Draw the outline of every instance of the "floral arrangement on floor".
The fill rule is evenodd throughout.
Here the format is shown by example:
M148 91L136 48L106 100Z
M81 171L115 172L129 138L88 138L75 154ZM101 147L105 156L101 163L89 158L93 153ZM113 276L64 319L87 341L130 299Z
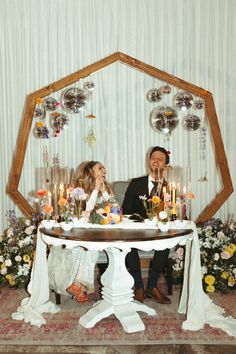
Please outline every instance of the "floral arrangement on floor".
M203 287L204 291L209 293L216 292L220 292L224 293L229 291L231 289L236 288L236 222L231 221L225 224L219 219L212 219L198 226L198 230L201 258L201 264ZM173 265L173 275L175 283L179 283L182 279L184 263L184 247L177 246L174 253L172 251Z
M3 284L18 288L23 287L28 283L34 254L35 238L37 227L33 224L31 220L23 218L17 218L14 211L9 211L7 215L8 221L8 227L0 237L0 283Z
M117 224L121 222L122 220L122 210L119 205L115 200L115 199L111 198L110 200L102 202L97 204L93 210L91 212L89 216L89 222L93 224L99 224L103 225L112 224Z

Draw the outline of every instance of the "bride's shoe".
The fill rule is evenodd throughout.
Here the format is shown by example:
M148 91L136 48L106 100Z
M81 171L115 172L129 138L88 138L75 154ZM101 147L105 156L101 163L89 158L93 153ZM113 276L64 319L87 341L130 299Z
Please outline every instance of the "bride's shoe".
M79 286L74 283L72 283L66 290L68 293L76 298L77 302L81 303L84 302L88 301L88 299L87 295L83 292L82 287L82 285Z

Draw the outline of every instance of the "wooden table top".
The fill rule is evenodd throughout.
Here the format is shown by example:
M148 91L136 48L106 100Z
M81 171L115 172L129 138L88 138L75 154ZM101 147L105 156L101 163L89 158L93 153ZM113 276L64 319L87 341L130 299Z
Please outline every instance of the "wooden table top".
M73 240L78 241L103 242L125 242L146 241L166 239L187 235L192 233L194 231L191 229L171 229L166 232L162 232L158 229L138 229L98 228L74 228L70 231L65 231L59 227L57 228L48 229L44 228L40 228L40 232L45 235L61 239Z

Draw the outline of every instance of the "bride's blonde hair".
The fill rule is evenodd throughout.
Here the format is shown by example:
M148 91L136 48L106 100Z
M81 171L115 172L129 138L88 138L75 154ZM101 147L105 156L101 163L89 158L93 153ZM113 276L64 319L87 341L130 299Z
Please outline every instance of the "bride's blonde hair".
M90 195L92 192L95 186L95 180L94 171L93 169L96 164L102 164L98 161L88 161L80 164L78 168L78 172L77 177L75 182L77 187L82 187L86 193ZM111 186L106 182L108 181L104 181L107 192L111 194L112 192Z

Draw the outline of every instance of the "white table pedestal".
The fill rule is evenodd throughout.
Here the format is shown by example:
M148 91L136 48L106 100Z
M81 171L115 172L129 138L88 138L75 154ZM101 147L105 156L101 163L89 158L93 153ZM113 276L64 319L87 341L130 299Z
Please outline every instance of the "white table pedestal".
M114 314L120 322L125 332L130 333L144 330L145 327L137 311L141 311L146 313L149 315L155 315L157 311L137 301L133 300L133 292L132 288L134 284L133 278L126 269L125 262L125 257L130 250L120 250L116 248L110 248L106 249L109 259L109 264L107 269L101 278L102 286L103 284L102 293L102 300L96 302L95 305L82 316L79 321L80 325L86 328L92 328L100 320L107 317L112 314Z

